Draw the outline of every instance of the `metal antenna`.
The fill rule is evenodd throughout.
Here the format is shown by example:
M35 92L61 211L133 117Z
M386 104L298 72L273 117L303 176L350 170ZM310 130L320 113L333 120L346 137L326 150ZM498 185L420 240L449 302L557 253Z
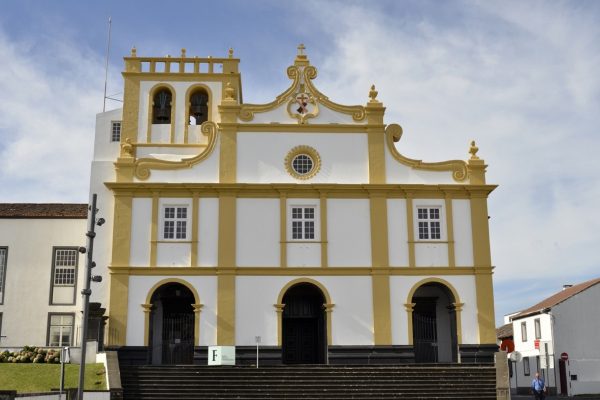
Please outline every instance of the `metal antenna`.
M107 95L107 88L108 70L109 56L111 37L111 33L112 19L109 15L108 22L108 41L106 53L105 68L105 76L104 89L103 108L103 112L105 112L106 103Z

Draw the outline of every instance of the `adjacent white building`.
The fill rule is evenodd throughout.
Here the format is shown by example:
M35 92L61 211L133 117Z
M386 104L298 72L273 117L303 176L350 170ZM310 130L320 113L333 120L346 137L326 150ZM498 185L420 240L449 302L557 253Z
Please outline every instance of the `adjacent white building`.
M560 394L569 395L593 394L600 393L600 347L595 340L600 329L600 278L571 286L567 285L561 291L533 306L509 317L513 327L514 349L520 356L513 355L512 360L521 359L517 362L513 362L511 382L511 387L518 392L528 392L531 381L537 371L546 378L547 384Z

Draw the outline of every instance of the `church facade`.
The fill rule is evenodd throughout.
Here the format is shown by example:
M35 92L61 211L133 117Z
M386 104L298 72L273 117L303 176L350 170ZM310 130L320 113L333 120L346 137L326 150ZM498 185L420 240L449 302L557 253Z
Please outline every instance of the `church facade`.
M164 363L206 362L207 345L235 346L239 365L253 362L259 341L261 361L274 364L490 361L496 346L487 198L496 186L485 184L485 166L472 142L469 159L428 163L401 155L395 145L403 135L400 125L384 123L385 106L378 100L375 87L365 91L366 104L349 106L334 102L316 88L317 71L300 46L293 64L286 70L291 84L269 104L244 104L239 62L231 50L226 58L188 57L184 49L179 57L139 57L135 50L125 59L123 108L98 115L90 192L98 194L98 209L108 222L97 230L94 273L106 275L103 284L94 284L92 299L107 307L108 325L105 344L135 362Z

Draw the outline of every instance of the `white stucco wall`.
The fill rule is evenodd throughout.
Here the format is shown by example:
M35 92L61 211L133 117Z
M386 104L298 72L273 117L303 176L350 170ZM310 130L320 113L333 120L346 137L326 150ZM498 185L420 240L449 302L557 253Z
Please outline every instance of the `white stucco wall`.
M236 222L236 249L237 265L241 267L249 266L272 267L280 266L280 199L237 199Z
M219 201L217 198L201 198L199 200L198 251L198 262L199 266L215 267L218 263L218 223Z
M305 133L277 132L271 133L249 132L239 132L237 139L237 182L252 183L295 183L299 184L320 183L368 183L368 147L366 134L356 133ZM307 180L298 180L288 174L285 168L285 157L291 149L300 145L309 145L319 153L322 165L319 172L313 177Z
M389 260L390 266L399 267L408 266L409 262L408 251L408 236L407 225L406 200L402 199L387 199L388 215L388 234Z
M330 267L342 266L351 267L360 267L371 266L372 262L371 257L371 237L370 214L370 203L368 199L329 199L327 202L327 217L328 263Z
M366 123L366 119L358 123L352 119L351 115L339 113L326 107L323 104L319 104L319 111L316 117L308 119L309 123L316 124L327 124L331 123L340 124L354 124L363 125ZM294 124L298 123L298 119L290 117L287 110L288 106L288 102L284 102L281 106L269 111L261 113L255 113L252 123L271 123ZM290 109L294 111L299 107L295 102ZM239 120L239 122L243 123L247 121Z
M445 183L452 184L456 184L457 182L453 180L451 171L431 171L415 169L404 165L399 162L394 158L386 145L385 150L386 179L386 183L391 184L405 184L409 183L426 184L440 184ZM402 149L400 145L399 151L402 155Z
M75 317L75 333L80 323L81 298L80 291L82 287L85 256L78 253L77 284L75 291L76 305L49 305L53 254L53 246L75 247L86 246L86 219L0 219L0 247L8 247L5 273L4 298L0 308L2 315L2 332L1 347L20 347L24 345L45 346L46 342L48 322L48 313L73 313Z
M294 276L237 276L236 281L236 345L255 345L255 336L261 336L261 344L269 346L277 346L277 314L274 306L277 302L279 294L286 284L298 278ZM332 323L332 335L333 345L373 345L373 327L371 277L361 277L321 276L308 278L320 283L327 289L332 301L335 305L331 313Z
M130 276L129 281L127 324L126 345L131 346L144 346L144 312L141 305L145 303L151 288L160 281L170 278L167 276ZM216 325L217 297L217 277L209 276L188 276L180 278L192 285L196 290L200 298L200 304L204 305L200 313L200 329L199 346L205 346L216 344Z
M470 200L452 200L453 223L455 262L456 266L473 266L473 252L472 229L471 221Z
M391 306L392 338L393 344L402 345L408 344L408 320L405 305L409 302L408 295L411 289L421 281L430 276L390 276L390 296ZM447 282L455 288L460 298L460 302L464 303L461 314L462 338L462 343L467 344L479 344L479 339L475 281L473 276L456 276L445 275L441 276L433 276Z
M122 108L96 114L96 120L94 144L94 161L114 161L119 154L120 150L120 142L111 142L112 130L112 121L122 121Z
M148 266L150 262L151 229L152 223L152 199L148 198L134 198L132 201L132 216L131 235L130 264L133 266Z

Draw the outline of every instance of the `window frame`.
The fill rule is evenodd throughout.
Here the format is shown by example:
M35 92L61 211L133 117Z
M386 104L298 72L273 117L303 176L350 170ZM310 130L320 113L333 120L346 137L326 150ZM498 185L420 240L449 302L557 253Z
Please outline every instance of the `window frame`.
M1 277L0 285L0 305L4 304L5 291L6 283L7 268L8 260L8 246L0 246L0 279ZM2 260L2 251L4 255Z
M294 203L288 204L287 217L287 241L296 243L309 242L319 242L321 237L320 226L320 214L319 205L312 203L307 203L304 202L300 203ZM294 238L294 222L300 222L302 226L302 238ZM313 222L313 238L306 238L306 222ZM299 208L302 208L302 218L293 218L294 210ZM305 209L313 209L313 218L311 219L305 217Z
M524 373L525 376L530 376L530 362L529 357L523 357L523 361Z
M47 329L46 346L51 347L55 347L72 346L74 342L75 334L75 313L53 312L49 312L47 320ZM51 321L53 316L69 316L72 318L72 322L70 326L71 328L71 334L70 339L68 344L62 343L56 346L50 345L50 334L52 326L68 326L66 325L51 325ZM62 334L61 337L62 339Z
M112 120L111 122L110 137L110 142L113 143L120 142L121 140L122 126L122 120ZM119 128L118 129L118 139L115 140L115 128L118 123Z
M168 204L162 204L160 218L160 240L170 242L187 242L191 241L191 225L192 219L190 214L191 208L190 204L174 204L170 203ZM185 229L184 231L185 237L181 238L177 238L177 222L181 222L185 222ZM165 233L166 223L173 221L173 237L166 237ZM166 212L167 208L174 208L174 217L167 217ZM179 209L186 209L186 217L178 217Z
M447 242L447 233L446 218L444 205L440 204L424 203L414 204L413 211L414 237L414 242ZM432 228L432 223L439 222L439 238L432 238ZM420 229L420 223L424 223L427 224L427 238L421 238ZM426 209L427 219L421 219L419 213L419 209ZM438 210L438 219L431 219L431 210Z
M76 299L78 278L79 256L78 247L70 246L52 246L52 259L50 281L50 290L49 305L76 305ZM73 266L74 272L74 284L55 284L56 262L57 252L61 250L68 250L75 251L75 266ZM68 303L57 303L53 302L53 295L55 287L73 287L73 298L72 302Z
M535 339L541 339L541 323L540 318L536 318L535 320L534 318L534 331Z
M524 322L521 322L521 341L523 342L527 342L528 340L527 329L527 325L526 321L522 321Z

